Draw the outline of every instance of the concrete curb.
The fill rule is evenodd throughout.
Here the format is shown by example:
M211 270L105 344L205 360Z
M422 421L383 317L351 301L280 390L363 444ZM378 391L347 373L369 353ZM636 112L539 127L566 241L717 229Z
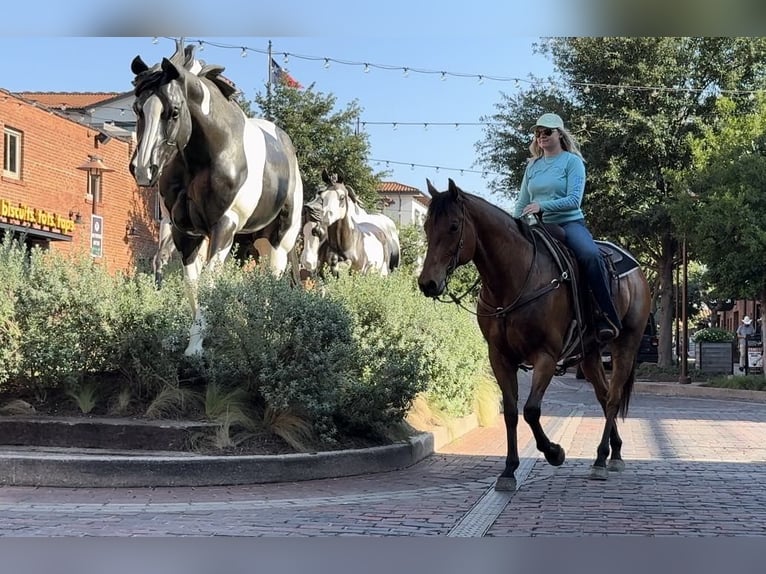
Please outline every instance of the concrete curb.
M214 486L299 481L392 471L411 466L434 452L434 436L430 433L421 433L397 444L371 448L303 454L245 456L145 456L82 454L52 454L17 450L0 453L0 485L11 486L83 487L110 487L114 488L137 487Z
M636 381L634 389L637 392L663 396L718 399L720 400L741 400L751 402L766 403L766 392L760 391L706 387L696 383L688 384L682 384L675 382L660 382Z

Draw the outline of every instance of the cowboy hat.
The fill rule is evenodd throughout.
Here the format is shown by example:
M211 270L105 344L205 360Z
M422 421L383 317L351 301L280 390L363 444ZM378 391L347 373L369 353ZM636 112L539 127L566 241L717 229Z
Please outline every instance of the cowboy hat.
M752 321L750 317L749 316L745 316L742 320L742 322L746 325L750 325Z

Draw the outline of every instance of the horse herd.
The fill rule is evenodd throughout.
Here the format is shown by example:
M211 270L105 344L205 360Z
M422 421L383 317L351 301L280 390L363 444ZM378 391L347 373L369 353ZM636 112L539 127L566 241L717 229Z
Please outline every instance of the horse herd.
M138 56L133 60L137 145L129 168L139 186L159 186L163 217L154 271L161 277L161 267L175 248L180 253L193 319L186 355L201 353L205 320L195 292L201 274L215 269L228 255L236 243L266 258L275 275L299 269L296 246L302 236L302 268L312 274L326 267L334 274L342 264L362 273L375 272L385 275L399 265L400 245L394 221L382 215L365 212L351 187L338 175L325 170L316 198L304 204L304 190L294 146L287 134L272 122L247 117L234 99L235 87L221 75L222 66L206 65L194 58L194 48L178 41L174 55L149 68ZM650 298L647 280L637 263L612 277L615 300L624 324L619 336L610 343L613 360L612 377L607 381L600 358L601 345L594 335L592 305L586 290L576 289L580 271L574 266L564 267L547 237L482 199L461 190L450 179L448 191L440 192L427 182L431 198L425 225L427 251L418 282L423 295L439 298L456 268L473 261L482 282L475 314L487 344L491 366L502 391L507 439L506 467L494 487L499 490L516 490L515 472L519 465L516 429L518 421L518 369L533 370L532 387L522 414L532 429L537 447L552 466L564 463L565 451L547 437L539 421L544 392L559 369L581 364L607 419L590 477L605 481L609 472L624 469L616 415L626 413L635 377L635 358L649 312Z
M205 64L194 57L194 47L177 40L175 54L150 67L138 55L132 63L138 141L129 168L139 187L159 186L162 217L158 247L153 263L156 279L161 284L162 269L176 249L181 256L193 317L186 355L201 353L205 321L203 311L198 303L196 285L202 273L218 266L238 244L241 256L254 255L266 259L273 273L282 275L291 263L296 282L300 265L295 248L303 231L303 268L309 273L321 272L325 265L337 273L338 266L345 263L352 269L365 273L374 271L385 275L399 265L399 240L395 223L384 215L366 213L353 192L337 174L323 173L324 187L314 200L304 207L304 190L296 152L290 137L273 122L247 117L235 100L236 87L222 75L222 66Z

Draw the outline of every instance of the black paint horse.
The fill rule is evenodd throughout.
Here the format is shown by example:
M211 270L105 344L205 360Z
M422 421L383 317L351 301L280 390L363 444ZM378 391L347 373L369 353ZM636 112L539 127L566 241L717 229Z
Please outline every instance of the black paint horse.
M138 144L129 168L139 186L152 186L158 183L161 197L170 219L173 242L181 255L194 317L186 355L201 353L205 320L196 295L196 283L204 269L212 269L228 256L237 235L240 241L253 244L259 255L267 257L273 272L283 274L291 260L297 274L297 260L294 248L300 230L303 187L294 147L289 137L273 123L258 119L248 119L232 97L236 89L221 74L223 67L206 64L197 72L189 62L190 53L178 43L175 55L150 68L137 56L132 63L136 98L134 108L138 121Z
M523 417L531 428L538 448L550 464L557 466L565 461L565 450L548 438L540 422L542 399L563 355L574 326L580 318L570 284L572 277L562 272L551 252L539 246L526 224L479 197L462 191L450 178L447 192L440 192L427 180L428 190L432 197L425 224L428 248L419 280L420 289L426 296L437 297L444 292L450 276L457 267L473 260L482 283L476 310L479 326L488 345L490 365L502 392L507 440L506 466L496 483L496 490L516 490L515 472L519 465L517 439L518 409L518 369L526 364L533 367L531 392L523 409ZM622 441L617 430L617 414L626 415L635 377L636 356L650 311L650 292L644 273L636 266L616 279L615 303L623 325L620 335L610 343L613 360L611 379L607 381L601 359L600 347L593 334L592 322L587 322L583 348L582 367L587 379L593 384L597 398L605 414L606 421L591 473L593 479L606 480L609 470L621 471L625 466L621 456Z

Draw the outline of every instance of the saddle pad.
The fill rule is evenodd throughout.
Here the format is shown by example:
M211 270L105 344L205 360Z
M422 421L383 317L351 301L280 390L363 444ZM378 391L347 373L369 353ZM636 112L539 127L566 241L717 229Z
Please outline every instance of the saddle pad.
M627 251L623 248L615 244L608 241L596 240L596 243L603 254L610 256L614 265L617 276L621 277L640 266L637 260Z

